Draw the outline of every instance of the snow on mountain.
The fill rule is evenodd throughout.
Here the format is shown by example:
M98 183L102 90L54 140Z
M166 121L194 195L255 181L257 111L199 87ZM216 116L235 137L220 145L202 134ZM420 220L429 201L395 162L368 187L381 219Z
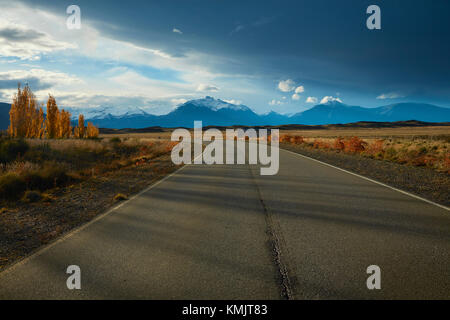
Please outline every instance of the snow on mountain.
M98 107L86 108L72 108L68 107L64 109L70 112L73 120L78 119L79 114L83 114L85 119L102 119L107 118L112 116L115 117L122 117L144 115L149 114L141 108L137 107L125 107L103 106Z
M439 122L450 121L450 109L421 103L402 103L374 108L366 108L358 106L352 106L344 104L339 101L328 101L301 112L292 115L280 114L274 111L264 114L257 114L245 105L232 103L206 96L205 98L190 100L180 105L167 114L156 114L155 110L160 110L157 103L150 106L140 107L131 107L101 106L94 108L64 108L72 113L72 119L76 121L80 113L84 114L85 120L93 122L97 126L105 128L143 128L152 126L171 127L192 127L195 120L202 120L204 126L255 125L309 124L307 125L346 123L361 121L392 121L415 120L433 122ZM9 119L8 109L7 105L2 112L4 122L3 127L7 127Z
M196 106L209 108L214 111L217 111L224 108L233 110L238 111L247 111L251 109L246 106L241 104L240 105L236 105L231 103L226 102L220 99L214 99L214 98L210 96L206 96L205 98L201 99L192 100L188 101L182 105L181 106L189 104Z

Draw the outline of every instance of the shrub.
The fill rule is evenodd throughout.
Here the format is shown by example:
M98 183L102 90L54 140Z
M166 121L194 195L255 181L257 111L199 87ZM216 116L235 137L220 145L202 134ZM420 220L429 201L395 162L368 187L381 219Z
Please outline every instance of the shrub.
M44 184L47 190L48 189L54 187L61 186L65 184L70 180L68 175L66 173L65 169L64 169L60 167L51 166L47 165L41 172L41 175L43 179Z
M48 203L53 201L57 199L53 196L47 193L42 193L41 196L42 196L42 200L43 202L47 202Z
M40 200L41 200L42 196L41 196L40 192L32 190L27 190L29 191L26 191L22 199L23 201L33 203L31 202L36 202Z
M345 146L345 150L346 152L355 153L359 153L364 151L367 144L366 142L359 138L355 136L344 142Z
M12 173L8 173L0 177L0 198L7 200L15 200L20 198L26 189L26 184L23 178L17 175Z
M334 142L334 149L339 150L343 150L345 149L345 145L342 138L341 137L337 137Z
M29 146L24 140L18 139L19 140L13 139L5 139L7 140L0 141L0 162L4 163L12 161L19 157L24 155L27 150L28 152Z
M305 141L304 140L302 136L294 136L290 138L290 142L296 144L301 144Z
M327 143L321 140L319 140L315 139L313 144L313 148L320 149L329 149L330 147L331 146Z
M384 154L384 158L388 160L396 160L397 158L397 152L395 148L391 147L386 149Z
M121 141L122 140L118 137L114 137L110 139L110 142L113 143L120 143Z
M426 160L428 160L426 156L421 155L417 157L416 157L411 160L411 164L415 166L426 166L428 161Z
M127 200L128 198L127 196L121 193L119 193L115 195L113 199L115 201L120 201Z
M280 144L281 143L285 143L290 142L291 136L287 135L281 135L279 139Z
M378 158L378 159L383 158L384 151L384 140L377 140L372 143L367 145L365 151L364 150L365 155L368 155L369 157Z
M38 171L33 171L26 174L25 173L24 179L26 183L27 189L35 189L43 191L47 188L43 187L47 184L44 180L45 180L42 176Z
M421 147L418 152L420 156L421 155L426 155L428 150L427 149L426 147Z
M71 179L63 168L49 165L46 165L42 170L29 172L24 175L24 180L28 189L38 190L42 191L67 184Z
M123 156L129 156L139 152L140 146L138 145L129 144L121 143L116 143L113 145L113 149L114 153L119 154Z

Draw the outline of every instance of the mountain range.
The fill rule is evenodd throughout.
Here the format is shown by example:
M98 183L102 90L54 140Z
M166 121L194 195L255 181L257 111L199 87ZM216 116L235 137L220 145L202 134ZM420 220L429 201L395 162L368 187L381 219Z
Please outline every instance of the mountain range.
M414 120L429 122L450 122L450 109L422 103L399 103L373 108L366 108L358 106L351 106L335 101L317 105L308 110L291 115L284 115L273 111L265 114L258 114L245 105L237 105L207 96L202 99L190 100L165 115L153 115L138 107L123 109L118 109L111 107L85 108L64 108L70 111L75 123L79 113L83 113L87 120L102 128L142 128L154 126L167 127L193 127L194 121L203 120L203 126L220 126L243 125L249 126L262 125L274 125L297 124L313 125L326 124L351 123L361 121L371 121L388 122ZM0 129L6 129L9 122L9 104L0 103Z

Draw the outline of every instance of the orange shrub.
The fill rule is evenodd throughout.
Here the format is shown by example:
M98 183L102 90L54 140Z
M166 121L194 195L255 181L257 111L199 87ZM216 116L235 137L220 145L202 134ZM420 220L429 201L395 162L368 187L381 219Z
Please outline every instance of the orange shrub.
M345 149L345 145L342 138L341 137L337 137L334 142L334 149L339 150L343 150Z
M166 146L166 150L164 151L168 152L171 152L174 147L179 143L175 141L173 142L168 142Z
M327 143L321 140L317 140L316 138L313 143L313 147L317 149L330 149L330 144Z
M291 142L297 144L301 144L305 141L304 140L302 136L295 136L291 138Z
M344 150L347 152L354 153L359 153L364 151L367 145L367 142L366 142L356 136L349 139L344 142L345 148Z
M445 171L450 172L450 154L448 153L446 153L443 164L444 170L447 170Z
M287 135L281 135L279 139L279 142L283 142L285 143L290 142L290 140L291 136Z

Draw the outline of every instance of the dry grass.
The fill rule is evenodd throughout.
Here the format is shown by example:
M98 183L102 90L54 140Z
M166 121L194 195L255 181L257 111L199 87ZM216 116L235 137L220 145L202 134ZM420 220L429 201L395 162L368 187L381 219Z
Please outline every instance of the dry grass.
M99 138L106 138L108 139L116 137L120 138L121 140L136 139L143 139L148 141L165 140L170 141L172 130L168 129L163 132L138 133L122 133L118 134L114 133L110 134L100 134Z
M96 150L100 150L108 146L108 142L103 140L79 139L26 139L26 142L32 147L40 147L47 146L53 150L62 151L73 149Z
M120 201L127 200L128 198L127 196L121 193L119 193L117 194L113 197L114 202L115 201Z
M155 139L144 137L123 137L111 139L106 137L98 139L27 139L18 144L24 151L20 153L8 152L2 159L0 166L0 188L3 192L0 197L3 201L14 201L21 198L26 191L42 191L71 184L102 174L129 166L139 166L171 151L174 145L171 141ZM0 142L15 147L14 140L7 139Z
M343 128L331 129L309 130L280 130L280 135L286 134L294 136L296 135L305 137L320 138L350 137L355 136L363 138L381 138L385 139L402 138L407 138L411 139L425 137L428 139L440 138L440 136L450 136L450 127L446 126L431 126L427 127L411 127L389 128Z
M450 173L450 142L449 135L445 135L438 131L434 135L424 136L419 136L411 134L408 136L400 136L385 138L375 135L368 138L363 138L356 136L321 137L313 136L305 137L288 134L284 134L280 136L280 143L295 144L305 148L321 149L329 151L341 152L404 164L415 166L426 166L444 172Z

